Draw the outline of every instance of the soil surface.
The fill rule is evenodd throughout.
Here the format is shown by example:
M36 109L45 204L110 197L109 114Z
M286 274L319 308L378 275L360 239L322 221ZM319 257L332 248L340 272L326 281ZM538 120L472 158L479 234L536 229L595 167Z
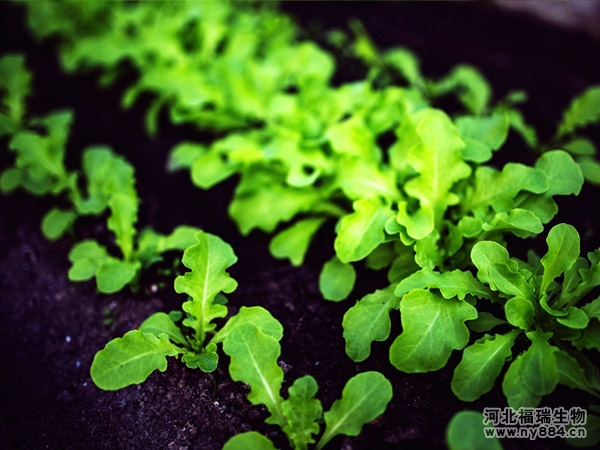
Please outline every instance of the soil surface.
M72 234L55 242L46 241L40 233L41 217L58 200L17 193L0 197L0 449L125 450L207 450L220 449L232 435L254 429L269 436L280 449L289 448L284 436L278 429L264 424L266 411L247 402L247 387L230 380L225 354L218 369L211 374L186 369L179 361L171 360L166 373L153 373L145 383L115 392L100 391L91 381L88 370L94 355L107 341L137 327L151 312L178 310L184 298L172 291L173 276L163 274L173 258L143 276L140 291L100 296L92 283L72 283L67 279L69 249L80 239L107 235L102 219L79 220ZM345 355L341 324L342 316L354 300L382 285L380 273L362 272L352 299L340 304L323 301L317 288L319 270L331 247L327 233L321 234L305 265L297 269L267 253L268 237L258 232L242 238L226 213L235 179L206 193L194 187L185 173L168 174L164 168L168 152L177 141L203 137L193 129L163 126L158 137L150 140L143 128L144 101L128 112L119 108L122 85L104 91L96 85L97 74L67 76L61 72L52 42L37 44L30 39L20 9L3 1L0 5L0 51L25 51L34 74L35 90L30 103L33 116L66 107L75 110L75 120L68 146L69 164L77 168L81 151L90 144L107 144L134 164L141 203L139 223L165 233L180 224L194 225L219 235L232 245L240 261L229 270L240 286L228 299L232 314L242 305L264 305L284 326L281 361L286 375L284 390L298 377L311 373L319 383L319 397L326 411L352 375L365 370L380 370L394 385L394 398L383 416L365 427L360 437L336 437L328 447L347 450L445 448L444 429L455 411L506 405L499 386L471 405L458 401L449 389L453 369L460 357L456 353L444 370L426 374L403 374L388 363L389 342L374 345L371 358L356 365ZM545 137L550 135L571 97L600 80L600 43L583 34L560 29L479 3L331 2L289 2L285 7L309 30L345 26L349 17L358 17L379 46L405 45L419 56L425 75L439 77L459 62L476 65L492 83L496 99L515 89L525 89L530 98L523 108L526 117ZM555 221L570 221L580 230L585 251L600 246L592 205L597 205L598 189L586 186L580 198L560 202L561 214ZM542 405L587 408L589 397L561 387ZM505 448L566 448L561 440L513 441L502 442ZM507 160L532 160L517 138L510 138ZM0 169L8 166L12 160L6 149L0 152Z

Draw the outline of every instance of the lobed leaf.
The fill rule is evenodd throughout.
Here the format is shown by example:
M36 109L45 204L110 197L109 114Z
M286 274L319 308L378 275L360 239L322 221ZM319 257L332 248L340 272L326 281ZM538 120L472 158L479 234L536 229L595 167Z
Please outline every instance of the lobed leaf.
M412 290L419 289L433 288L438 289L444 298L448 299L456 297L463 301L468 294L479 298L491 298L492 294L489 289L475 278L470 272L457 269L453 271L443 272L434 271L428 268L424 268L403 279L397 286L395 290L395 295L401 297Z
M395 340L390 349L390 362L399 370L410 373L435 371L443 367L447 362L452 351L461 349L467 344L469 337L469 332L464 322L477 318L477 310L467 302L455 299L445 299L441 295L431 291L419 290L413 290L405 295L400 303L400 308L403 331Z
M126 333L123 337L114 339L95 355L90 371L91 376L95 384L103 390L117 390L130 385L141 383L147 379L150 374L156 370L164 372L167 367L166 357L179 355L183 352L167 338L167 334L162 334L158 337L150 333L145 333L139 330L133 330Z
M227 314L227 308L220 304L215 303L215 298L220 292L229 293L237 288L237 283L225 270L236 262L237 258L229 244L225 243L220 237L200 231L196 235L197 243L185 250L182 260L183 264L191 270L183 275L177 277L175 281L175 292L188 294L192 298L183 304L183 309L188 315L182 324L194 329L196 342L203 346L206 333L214 331L216 325L211 321L223 317Z
M455 369L451 384L452 390L457 397L463 401L474 401L490 390L501 371L505 363L512 355L512 348L516 338L521 333L517 330L513 330L506 334L486 335L470 346L464 349L462 358Z
M371 343L374 341L385 341L389 336L391 328L391 323L389 315L392 309L398 309L400 299L393 294L394 285L392 285L387 288L367 295L360 300L344 314L342 325L344 330L343 334L346 344L346 353L353 361L358 362L365 360L370 355Z
M372 251L384 241L386 237L384 230L386 222L392 215L391 209L387 206L378 201L367 199L353 201L353 206L354 212L343 217L339 223L336 237L334 243L336 254L340 261L346 263L363 259L369 255Z
M312 376L308 375L296 380L293 385L288 388L289 398L283 401L281 407L284 416L286 420L286 424L283 429L294 449L301 450L306 450L308 445L315 442L313 435L318 433L320 429L318 422L322 414L322 407L320 401L314 397L318 389L317 383Z
M562 119L558 127L557 134L559 137L573 132L577 129L596 122L600 121L600 86L593 86L586 89L585 91L574 98L569 106L565 111Z

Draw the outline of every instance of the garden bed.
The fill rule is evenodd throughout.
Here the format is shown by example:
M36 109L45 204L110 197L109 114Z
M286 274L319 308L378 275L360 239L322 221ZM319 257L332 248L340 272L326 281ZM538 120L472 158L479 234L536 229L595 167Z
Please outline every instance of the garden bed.
M145 383L113 392L100 391L92 382L88 371L95 353L109 341L140 325L152 312L179 309L183 297L172 291L172 275L162 274L169 261L143 275L140 291L106 295L97 293L94 283L73 283L68 280L68 252L75 241L107 232L97 221L78 222L72 235L53 243L45 240L38 229L43 214L54 202L20 193L0 196L0 317L2 369L0 373L0 449L220 449L230 436L254 429L270 437L279 448L288 448L285 436L276 428L265 425L266 409L249 404L246 387L231 380L224 363L211 374L185 368L179 361L170 361L167 373L153 373ZM283 324L281 365L289 381L310 373L319 382L319 395L325 410L338 398L347 379L359 371L378 370L393 384L394 396L384 415L364 428L359 438L336 437L329 446L342 449L445 448L444 433L449 419L460 410L506 405L499 387L470 404L459 401L450 390L451 372L460 359L456 353L443 370L424 374L404 374L388 364L388 343L375 343L370 359L354 364L345 354L341 323L348 304L379 287L379 273L361 273L361 283L346 303L325 302L318 289L319 268L330 255L318 252L329 244L314 244L305 264L298 268L269 256L268 237L258 231L242 238L226 213L234 184L229 182L205 192L193 187L186 173L168 174L164 169L169 150L179 141L196 135L195 129L164 126L153 140L143 130L144 101L129 112L117 112L122 90L118 86L104 92L97 87L95 75L68 76L61 73L51 43L35 44L28 35L21 10L13 5L0 4L2 51L24 51L35 78L31 109L40 114L66 106L77 113L67 153L77 165L78 152L91 143L108 144L134 164L141 203L139 224L166 232L183 222L217 234L232 245L240 261L229 270L240 286L228 297L232 313L242 306L262 305ZM285 6L309 30L319 27L342 26L351 15L359 18L379 46L404 45L419 56L424 74L439 76L461 61L475 65L489 79L498 98L517 88L530 94L522 110L541 135L549 135L572 97L600 79L600 68L594 56L600 53L600 43L585 35L556 28L480 4L348 3L294 2ZM599 247L598 219L592 216L599 189L589 186L579 198L561 199L559 216L552 222L568 221L580 230L583 251ZM561 386L543 404L549 406L587 406L589 397ZM533 441L503 441L504 448L565 448L564 441L550 439ZM526 148L517 140L507 142L508 160L531 162ZM0 157L2 168L9 162L5 151Z

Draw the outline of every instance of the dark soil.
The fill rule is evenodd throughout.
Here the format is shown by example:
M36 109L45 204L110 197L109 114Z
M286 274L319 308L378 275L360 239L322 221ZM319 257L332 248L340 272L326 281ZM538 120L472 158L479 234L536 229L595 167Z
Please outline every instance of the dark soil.
M22 192L0 197L0 449L61 449L65 450L220 449L230 436L252 429L269 435L281 449L288 446L279 429L264 424L265 410L246 401L247 388L228 377L226 356L213 374L190 370L174 359L165 373L154 373L144 384L113 392L100 391L90 380L89 369L94 354L110 340L139 325L151 312L178 310L183 298L172 291L173 276L161 273L167 263L143 277L140 290L112 295L97 294L94 283L73 283L68 280L68 253L73 243L87 236L103 236L106 230L99 219L79 221L72 235L51 244L39 232L40 219L57 199L36 198ZM221 236L233 246L240 260L230 271L240 286L229 298L232 314L242 305L263 305L284 325L281 362L286 374L285 388L301 375L312 374L319 383L319 396L326 410L340 395L344 383L358 371L380 370L394 385L394 397L385 414L364 428L359 438L336 437L329 447L343 449L444 448L444 430L451 416L458 410L506 405L499 387L471 405L458 401L449 389L453 368L459 359L456 353L444 370L427 374L404 374L393 369L387 361L388 342L375 345L372 357L357 365L345 356L340 319L354 300L339 304L323 301L318 292L318 272L331 246L324 234L301 269L273 259L267 251L268 237L256 232L243 239L226 214L234 183L227 183L207 193L193 187L186 174L168 174L164 169L167 152L179 140L202 137L194 129L163 127L159 137L150 140L143 129L143 102L131 111L119 110L120 86L107 91L98 88L95 75L67 76L60 71L52 43L36 44L29 39L20 9L0 2L0 44L3 51L26 51L35 76L35 91L31 102L32 114L43 114L65 106L77 112L68 151L74 168L79 164L79 153L89 144L106 143L135 165L141 202L139 223L166 233L178 224L191 224ZM527 119L548 136L571 98L591 84L600 83L600 44L589 37L502 12L482 3L417 3L293 2L285 5L309 29L344 26L350 16L359 17L379 46L403 45L417 53L427 76L441 76L457 63L466 62L479 67L495 88L496 99L517 88L531 95L524 108ZM586 251L600 246L593 209L599 190L590 186L578 199L561 202L561 220L575 224L580 231ZM561 387L543 405L588 407L589 398ZM505 448L566 448L560 440L523 441L504 441ZM363 271L354 299L381 286L379 274ZM532 159L517 138L510 138L508 160ZM5 150L0 151L0 167L5 168L12 160Z

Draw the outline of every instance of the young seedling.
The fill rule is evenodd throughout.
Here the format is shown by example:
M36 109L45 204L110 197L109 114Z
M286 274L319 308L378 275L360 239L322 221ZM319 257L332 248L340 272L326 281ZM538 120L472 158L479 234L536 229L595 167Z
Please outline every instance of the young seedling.
M310 375L303 376L295 381L288 390L288 398L283 398L280 393L284 376L283 371L277 363L281 350L279 342L281 335L275 336L264 332L251 322L234 326L225 339L223 345L223 350L230 358L229 372L233 380L244 382L250 386L249 400L255 405L264 404L271 415L265 421L280 427L287 437L292 448L298 450L305 450L309 448L322 449L336 436L340 434L356 436L360 433L363 425L375 419L383 413L392 397L392 385L380 372L366 372L353 376L346 384L343 390L341 399L335 401L329 410L323 413L321 402L315 398L318 388L316 380ZM224 450L259 450L276 449L270 439L256 432L246 432L233 437L224 445ZM320 438L316 441L323 422L325 426Z
M122 337L114 339L96 354L90 370L93 382L102 389L115 390L145 381L151 373L157 370L164 372L167 367L167 357L178 357L190 368L199 368L205 372L214 372L218 363L217 344L226 339L238 324L252 323L263 332L281 336L282 328L266 310L260 307L243 307L219 331L214 320L224 318L227 314L226 299L223 295L234 291L237 286L236 281L228 274L227 269L238 260L231 247L217 236L200 231L195 234L196 243L184 251L183 264L191 270L175 279L175 292L189 295L189 299L183 303L182 310L168 314L161 312L153 314L142 323L139 329L129 331Z

